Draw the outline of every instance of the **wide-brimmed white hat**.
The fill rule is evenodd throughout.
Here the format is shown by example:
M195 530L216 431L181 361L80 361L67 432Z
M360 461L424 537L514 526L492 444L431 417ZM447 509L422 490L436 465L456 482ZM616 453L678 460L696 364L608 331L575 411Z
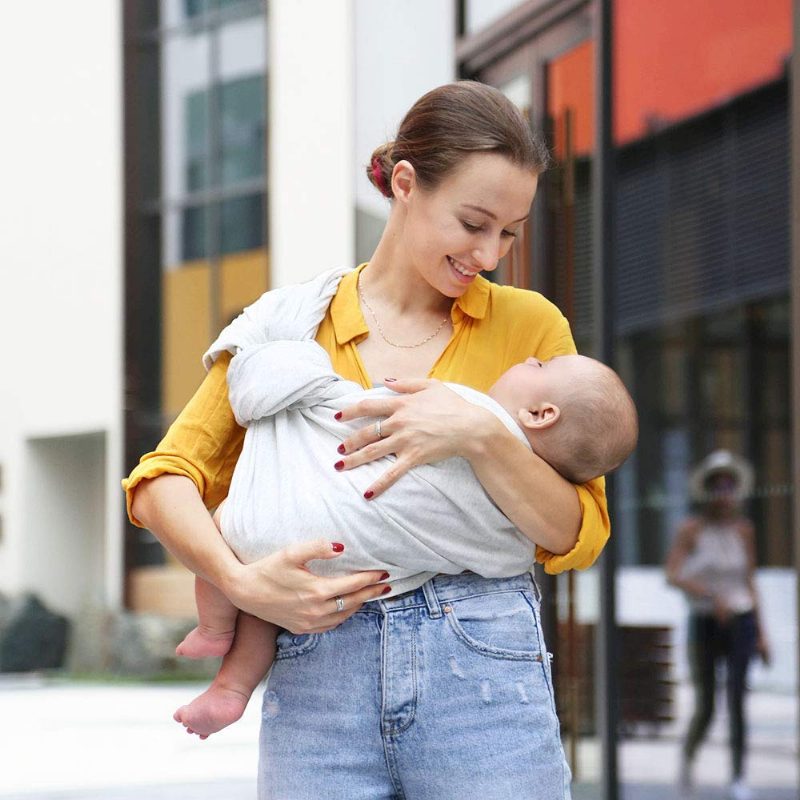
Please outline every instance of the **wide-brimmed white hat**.
M753 470L749 463L743 458L725 449L720 449L712 452L697 465L691 474L689 486L692 498L698 501L705 501L709 499L709 493L706 485L709 478L717 474L724 474L732 476L737 484L735 495L737 499L741 500L747 497L752 493L754 480Z

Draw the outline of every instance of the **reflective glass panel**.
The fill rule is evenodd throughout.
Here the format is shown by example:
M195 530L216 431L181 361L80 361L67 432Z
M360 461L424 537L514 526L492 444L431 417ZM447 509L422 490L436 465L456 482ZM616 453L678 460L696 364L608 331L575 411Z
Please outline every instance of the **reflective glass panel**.
M788 751L796 745L796 581L791 565L789 326L789 102L786 63L792 47L790 1L766 0L652 3L614 0L615 261L618 284L615 307L617 365L639 408L640 438L636 454L618 471L614 481L614 518L618 548L617 598L621 640L621 780L630 796L655 796L687 778L711 798L737 778L738 701L748 709L744 739L749 743L741 777L752 785L755 796L794 797L797 793L796 762ZM697 463L721 447L748 461L754 472L754 484L738 502L743 521L735 524L693 486ZM770 666L756 657L747 544L739 526L753 527L753 584L764 636L773 646ZM631 636L642 637L631 663L625 647ZM646 701L634 707L625 703L634 688ZM670 558L675 567L668 582L664 563ZM725 708L725 688L736 702Z

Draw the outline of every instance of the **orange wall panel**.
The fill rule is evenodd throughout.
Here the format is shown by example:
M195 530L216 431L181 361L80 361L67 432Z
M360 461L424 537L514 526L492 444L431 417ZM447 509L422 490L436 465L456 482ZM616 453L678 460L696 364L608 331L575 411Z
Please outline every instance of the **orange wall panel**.
M740 94L779 77L792 47L792 0L618 0L614 1L614 87L615 139L620 144L643 137L647 133L719 105Z
M548 66L547 83L548 107L548 115L553 120L555 141L554 143L556 159L562 160L566 152L566 113L568 109L571 113L572 154L586 155L593 150L594 138L594 44L592 40L587 40L553 60Z

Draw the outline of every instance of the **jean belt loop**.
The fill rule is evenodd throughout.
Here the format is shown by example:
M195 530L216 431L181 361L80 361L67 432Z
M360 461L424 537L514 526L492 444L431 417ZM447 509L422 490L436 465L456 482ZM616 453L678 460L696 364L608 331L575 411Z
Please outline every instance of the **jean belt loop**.
M422 585L422 588L429 614L432 619L440 618L442 615L442 610L434 588L434 578L431 578Z

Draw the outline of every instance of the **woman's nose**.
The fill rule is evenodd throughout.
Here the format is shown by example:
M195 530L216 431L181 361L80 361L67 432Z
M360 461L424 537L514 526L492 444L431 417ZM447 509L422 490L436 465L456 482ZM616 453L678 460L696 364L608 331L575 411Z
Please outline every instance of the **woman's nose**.
M487 242L483 246L474 249L472 256L478 266L484 271L491 271L496 270L500 256L500 250L499 245L495 242Z

